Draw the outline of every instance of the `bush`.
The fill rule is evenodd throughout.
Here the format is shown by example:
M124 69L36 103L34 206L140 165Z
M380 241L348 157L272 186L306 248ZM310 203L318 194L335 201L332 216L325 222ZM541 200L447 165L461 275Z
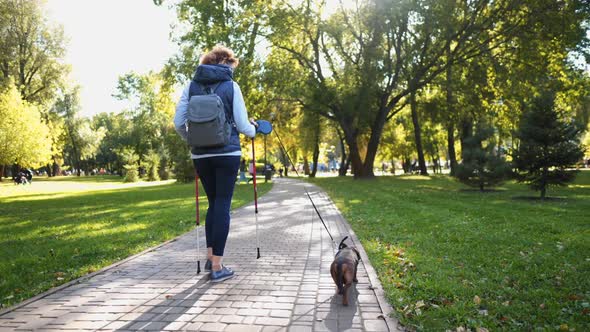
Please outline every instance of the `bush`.
M505 160L496 150L496 145L494 139L494 129L483 120L477 126L474 135L466 139L464 143L463 158L462 162L457 166L456 176L461 182L467 185L478 188L483 192L485 187L492 187L501 184L509 175L511 170L509 165Z
M124 182L137 182L139 181L139 177L138 168L136 165L124 165L125 171Z
M150 150L144 157L145 162L145 166L147 170L147 180L150 181L159 181L160 177L158 173L158 167L160 163L160 157L157 153L152 150Z
M173 172L174 170L175 177L179 182L186 183L193 182L195 178L195 171L193 163L191 159L188 157L183 159L177 159L174 165Z
M534 190L539 190L541 199L545 199L547 187L554 185L564 185L574 180L577 171L567 170L581 160L584 154L580 141L581 130L574 122L564 121L562 116L555 108L555 93L547 92L535 99L529 109L524 112L516 136L521 143L514 154L514 166L517 170L517 180L528 184Z

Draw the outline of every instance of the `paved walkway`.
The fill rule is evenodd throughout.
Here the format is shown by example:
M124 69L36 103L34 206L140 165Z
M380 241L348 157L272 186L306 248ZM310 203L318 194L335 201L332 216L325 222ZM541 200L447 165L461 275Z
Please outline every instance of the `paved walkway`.
M381 287L363 249L358 274L359 283L351 290L352 300L348 307L341 306L341 296L335 295L335 288L329 270L335 252L334 247L305 194L306 185L336 241L350 234L349 227L327 196L316 187L292 179L276 179L273 190L259 200L259 227L261 258L256 260L256 242L253 204L233 211L231 229L226 250L225 264L234 269L238 276L221 283L214 284L207 281L207 273L196 274L196 230L192 231L170 242L60 288L41 295L13 310L0 315L0 331L27 330L99 330L103 331L152 330L239 331L385 331L398 329L397 323L386 317L391 308L384 302ZM352 234L356 246L360 247L358 239ZM205 244L203 230L201 243Z

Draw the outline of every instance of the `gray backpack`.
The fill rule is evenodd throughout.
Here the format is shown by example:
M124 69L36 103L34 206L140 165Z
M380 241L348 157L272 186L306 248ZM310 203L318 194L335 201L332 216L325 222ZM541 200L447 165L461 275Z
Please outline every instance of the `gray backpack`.
M218 83L211 87L204 89L207 94L201 95L195 95L190 98L189 102L187 118L188 134L188 144L193 147L200 148L222 147L229 144L232 128L231 124L227 120L222 99L214 92L220 83Z

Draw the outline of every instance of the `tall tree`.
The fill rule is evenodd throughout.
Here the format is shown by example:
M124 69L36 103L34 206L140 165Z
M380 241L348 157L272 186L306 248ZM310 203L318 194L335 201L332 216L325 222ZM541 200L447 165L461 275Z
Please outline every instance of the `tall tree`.
M514 166L519 172L518 180L529 184L532 189L540 191L540 197L545 200L547 188L552 185L564 185L574 180L576 171L567 170L581 160L584 154L580 143L581 133L580 127L573 122L563 118L556 109L555 100L555 93L547 90L545 93L535 98L531 105L523 115L517 135L519 142L519 147L514 153Z
M0 180L3 175L5 166L15 164L21 167L38 167L49 160L51 153L51 143L49 139L49 129L46 124L42 121L38 108L22 100L17 88L13 84L9 84L6 88L0 88Z
M42 2L37 0L2 0L0 4L0 51L0 70L2 74L0 81L5 81L12 77L24 101L35 103L40 105L50 100L68 69L61 61L65 52L65 45L63 27L50 25L42 13Z
M308 72L308 82L313 85L322 104L322 115L339 123L350 149L353 169L356 177L373 177L373 165L385 123L401 110L411 94L429 83L450 65L476 56L503 43L510 38L512 29L520 23L516 14L515 4L509 1L487 1L483 0L461 3L433 1L419 2L404 0L383 2L379 1L358 1L354 9L342 8L327 21L322 16L325 2L308 0L298 5L282 2L273 13L271 20L273 32L269 37L274 46L288 51ZM450 34L435 28L442 25L450 12L457 20L456 29ZM360 153L359 138L367 134L368 140L364 160ZM451 61L444 61L445 52L449 53Z

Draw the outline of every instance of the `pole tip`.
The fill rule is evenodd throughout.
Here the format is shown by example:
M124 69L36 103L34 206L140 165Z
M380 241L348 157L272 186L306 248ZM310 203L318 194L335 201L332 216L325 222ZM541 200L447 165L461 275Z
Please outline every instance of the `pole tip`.
M201 261L197 260L197 274L200 274L201 271L200 262Z
M260 252L260 248L257 248L257 259L261 258Z

